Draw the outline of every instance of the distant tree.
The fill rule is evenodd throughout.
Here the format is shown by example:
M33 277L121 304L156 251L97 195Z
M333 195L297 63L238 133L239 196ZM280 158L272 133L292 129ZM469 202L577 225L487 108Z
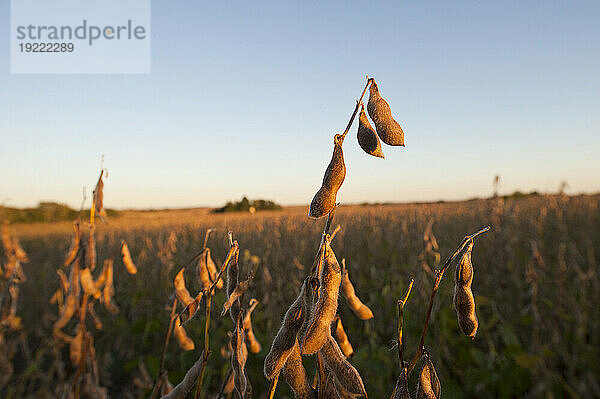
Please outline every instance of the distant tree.
M245 195L240 201L236 202L227 202L224 206L220 208L216 208L211 211L214 213L239 212L252 212L264 210L274 210L281 209L281 206L270 200L266 200L260 199L251 201Z

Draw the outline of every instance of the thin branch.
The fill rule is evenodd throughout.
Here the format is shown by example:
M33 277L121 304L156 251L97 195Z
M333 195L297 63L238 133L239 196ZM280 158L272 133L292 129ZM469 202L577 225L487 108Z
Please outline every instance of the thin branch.
M278 382L278 378L279 380L280 373L278 373L270 382L269 390L267 395L267 399L273 399L276 389Z
M342 143L345 138L351 127L351 126L360 107L360 103L361 103L365 93L367 89L370 85L372 81L372 79L367 76L367 83L361 94L361 95L356 105L352 115L343 134L341 135L342 137Z
M434 300L436 294L443 276L446 269L465 247L469 241L474 240L476 237L489 231L491 227L487 226L477 232L465 237L461 243L451 256L446 260L442 268L436 271L435 279L431 294L423 330L417 351L411 360L410 364L407 371L407 378L423 354L425 340L427 332Z
M405 367L404 366L403 353L403 309L409 296L411 292L414 281L415 280L411 278L407 291L403 299L399 300L397 304L398 306L398 347L399 363L401 368Z
M173 327L176 316L175 309L176 311L177 298L175 297L172 304L169 321L166 334L158 370L156 379L154 387L151 395L151 399L155 399L157 396L161 388L163 379L160 378L164 368L166 353L171 334L172 334Z
M209 331L211 318L212 296L209 291L207 296L206 305L205 335L204 340L204 347L202 359L202 364L199 375L197 381L195 396L195 399L199 398L205 370L207 365L208 359L211 353L209 347Z
M197 377L197 382L195 394L195 399L199 398L205 370L207 365L208 359L211 353L209 346L209 334L211 317L212 297L217 283L228 266L231 259L239 250L239 245L237 241L233 241L233 237L232 232L228 232L228 236L230 244L230 249L218 275L212 285L206 292L206 311L205 326L204 349L203 351L201 368Z

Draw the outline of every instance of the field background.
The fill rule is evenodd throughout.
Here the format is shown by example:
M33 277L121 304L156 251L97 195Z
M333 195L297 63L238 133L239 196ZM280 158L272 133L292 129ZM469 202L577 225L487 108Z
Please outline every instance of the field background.
M425 253L424 230L431 220L443 262L466 235L490 224L493 230L477 240L473 252L475 275L473 286L480 325L476 339L472 342L460 332L452 304L454 266L447 270L436 299L426 343L438 371L444 398L481 397L600 397L600 281L598 274L600 234L600 195L586 196L539 196L516 199L492 199L450 203L339 207L333 224L342 226L332 246L340 262L344 257L359 297L374 310L375 318L366 322L357 319L340 296L339 312L356 353L351 361L362 375L370 398L389 398L399 371L394 343L397 322L396 301L404 294L410 277L416 278L413 292L405 308L405 351L412 356L420 335L431 288L436 258ZM108 257L115 258L115 299L122 311L117 315L107 313L100 304L96 308L105 328L93 331L102 385L108 388L111 397L148 397L148 392L134 384L141 362L155 377L169 314L168 303L173 291L173 278L183 264L201 249L206 229L216 229L208 243L216 263L220 264L228 249L226 234L230 229L241 246L241 276L253 269L257 273L246 296L261 301L253 314L254 331L264 350L257 355L250 354L246 368L257 398L264 397L268 385L262 374L263 360L285 312L295 297L316 253L325 220L312 221L306 217L306 206L253 214L210 214L208 209L160 211L122 211L121 216L97 227L98 264ZM23 348L11 360L16 371L0 394L3 398L34 396L47 397L56 381L47 377L52 358L62 356L69 370L68 347L57 348L51 337L52 325L57 317L57 307L47 302L59 285L56 269L61 267L70 244L72 224L66 223L13 225L10 231L19 238L31 261L23 265L28 279L21 287L18 308L24 327ZM229 317L218 317L225 295L221 291L213 304L212 353L204 384L205 393L216 394L229 365L219 354L233 325ZM177 384L202 351L204 316L199 316L185 327L196 344L196 350L184 353L173 340L167 353L166 365L171 383ZM139 274L127 275L118 255L121 238L127 241ZM192 268L185 275L190 292L195 293L198 287ZM275 397L290 397L282 378ZM310 360L304 363L312 377L314 369ZM415 372L409 383L416 386Z

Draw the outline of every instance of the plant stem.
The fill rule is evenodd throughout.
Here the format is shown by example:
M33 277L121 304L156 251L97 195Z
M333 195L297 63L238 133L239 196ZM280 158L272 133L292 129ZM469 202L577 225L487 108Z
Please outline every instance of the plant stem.
M446 260L442 268L436 271L436 274L432 291L431 293L427 312L424 326L420 341L419 346L409 365L407 372L407 377L414 368L421 357L423 353L425 339L426 337L434 299L446 269L464 248L468 242L474 239L478 236L490 230L490 225L478 231L477 232L465 237L461 243L451 256Z
M230 249L224 262L220 270L213 283L209 289L207 295L210 294L212 295L214 293L217 282L219 281L222 275L226 269L229 263L229 262L236 252L239 251L239 245L237 241L234 241L231 245Z
M370 85L372 80L367 75L367 83L361 94L361 95L356 105L352 115L349 121L343 134L342 135L342 143L345 138L351 127L351 126L360 107L362 100L367 89Z
M314 278L318 278L320 270L320 265L323 257L322 254L323 245L324 245L326 237L330 230L333 220L337 206L337 203L334 208L328 215L327 219L321 238L318 251L316 255L315 260L311 269L311 273L310 275Z
M269 390L267 395L267 399L272 399L274 396L278 382L278 381L280 374L279 372L271 381L270 383Z
M399 363L401 368L405 367L404 366L403 353L403 309L406 302L411 292L414 281L414 279L411 279L406 293L403 299L399 300L397 304L398 306L398 345Z
M230 245L230 249L218 275L216 276L215 280L211 286L206 292L206 309L204 347L201 369L198 376L195 395L195 399L199 398L204 375L208 360L211 353L209 347L209 333L211 317L212 298L217 283L226 269L231 259L239 250L239 245L237 241L233 241L232 232L228 233Z
M175 309L176 311L177 298L175 298L172 305L171 309L169 322L165 339L158 370L154 388L151 395L151 399L155 399L157 396L162 384L162 379L160 378L163 370L165 361L166 353L171 334L172 334L173 324L176 318Z
M206 305L206 311L204 348L203 353L202 364L198 378L197 383L195 395L195 399L197 399L200 397L200 393L205 371L208 359L210 355L209 342L209 332L211 317L212 295L210 292L207 294Z

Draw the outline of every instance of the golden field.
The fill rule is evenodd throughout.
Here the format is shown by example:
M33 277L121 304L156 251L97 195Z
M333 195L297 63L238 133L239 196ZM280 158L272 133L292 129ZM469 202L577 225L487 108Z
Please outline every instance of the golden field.
M480 328L474 341L461 334L452 303L454 265L449 268L437 294L425 346L430 352L442 384L444 398L483 397L600 397L600 279L597 272L600 258L600 195L584 196L541 196L428 204L341 206L336 211L333 227L341 225L332 245L338 260L344 259L359 297L373 310L374 319L359 321L341 298L337 308L355 352L351 362L361 374L370 398L386 398L391 394L399 371L395 343L397 320L396 301L403 296L410 278L415 278L413 291L404 311L405 356L414 354L421 332L438 258L425 248L424 233L430 222L443 263L465 236L489 224L493 230L477 239L473 252L475 275L473 285ZM325 219L308 220L306 207L289 207L275 212L210 214L208 209L148 211L122 211L120 216L96 227L96 250L100 266L106 258L114 258L114 300L121 312L112 315L99 305L95 308L103 329L88 326L94 337L99 382L111 397L139 398L151 395L144 369L153 381L157 373L167 325L175 275L202 247L206 229L215 229L207 243L218 266L228 251L227 231L232 231L240 246L240 279L252 270L255 276L244 299L256 298L260 302L252 315L254 333L262 346L262 352L249 355L246 370L256 398L264 397L269 385L262 372L264 358L288 306L292 303L316 255ZM19 239L30 260L22 265L27 279L20 286L17 312L23 328L3 331L12 371L1 383L0 398L54 397L60 384L69 382L77 370L69 361L69 345L59 343L51 334L59 309L48 301L61 283L56 271L61 269L71 241L72 223L10 225L11 234ZM221 354L233 325L229 317L218 316L226 295L221 289L212 304L211 351L201 397L216 397L230 363ZM166 354L165 365L169 379L175 386L201 353L204 336L204 314L184 326L196 349L184 352L172 339ZM120 261L120 240L126 240L139 273L129 275ZM200 289L192 267L184 274L191 295ZM292 397L286 384L280 380L275 397ZM304 362L311 379L315 369L313 359ZM73 323L64 329L73 336ZM416 386L416 376L411 376L410 386Z

